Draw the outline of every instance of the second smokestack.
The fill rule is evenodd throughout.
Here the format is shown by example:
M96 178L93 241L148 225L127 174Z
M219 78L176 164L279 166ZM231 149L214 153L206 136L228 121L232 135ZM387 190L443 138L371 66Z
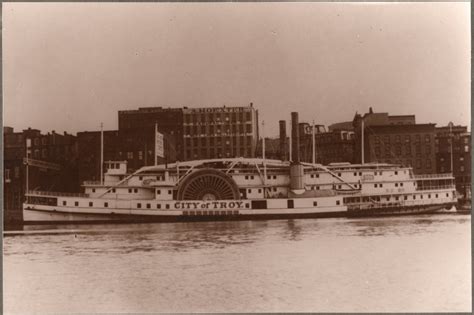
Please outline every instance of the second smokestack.
M291 134L292 140L292 157L293 163L299 163L300 161L300 143L299 128L299 124L298 113L296 112L292 112L291 114L292 126Z

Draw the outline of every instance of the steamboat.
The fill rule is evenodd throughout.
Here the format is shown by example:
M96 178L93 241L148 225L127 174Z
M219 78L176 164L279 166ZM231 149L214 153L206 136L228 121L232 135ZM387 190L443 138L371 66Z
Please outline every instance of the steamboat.
M451 174L415 175L410 167L388 164L359 164L339 163L326 166L319 164L262 159L231 158L181 162L165 165L145 166L134 172L128 172L126 161L105 161L106 170L102 181L85 181L83 194L73 194L32 191L27 192L23 210L25 223L147 222L180 221L239 220L373 216L431 213L452 207L456 202L454 179Z

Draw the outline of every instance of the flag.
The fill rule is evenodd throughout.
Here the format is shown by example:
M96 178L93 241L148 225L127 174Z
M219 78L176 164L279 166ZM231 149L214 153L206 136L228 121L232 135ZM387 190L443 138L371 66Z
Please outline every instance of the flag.
M156 130L155 143L155 156L158 156L164 158L164 141L163 134L162 134L157 131Z

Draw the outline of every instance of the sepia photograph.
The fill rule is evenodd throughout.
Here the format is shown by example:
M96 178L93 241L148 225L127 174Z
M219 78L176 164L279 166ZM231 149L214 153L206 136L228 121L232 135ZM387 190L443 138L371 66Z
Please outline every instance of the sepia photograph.
M471 2L3 2L1 7L3 128L3 314L201 313L371 313L472 312L471 185Z

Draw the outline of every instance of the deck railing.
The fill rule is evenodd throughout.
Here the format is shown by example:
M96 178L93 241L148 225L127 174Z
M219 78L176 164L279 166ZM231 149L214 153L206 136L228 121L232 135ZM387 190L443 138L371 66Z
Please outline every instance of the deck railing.
M88 194L80 193L75 193L59 192L41 191L33 190L29 190L27 193L28 196L41 196L60 197L88 197Z
M100 181L96 181L88 180L89 181L85 181L84 180L83 185L101 185L101 182Z
M455 185L453 184L449 184L447 185L436 185L422 186L418 186L416 190L419 191L429 190L446 189L455 189Z
M439 174L430 174L414 175L413 177L418 180L421 179L428 179L445 178L453 178L453 175L450 173L441 173Z

